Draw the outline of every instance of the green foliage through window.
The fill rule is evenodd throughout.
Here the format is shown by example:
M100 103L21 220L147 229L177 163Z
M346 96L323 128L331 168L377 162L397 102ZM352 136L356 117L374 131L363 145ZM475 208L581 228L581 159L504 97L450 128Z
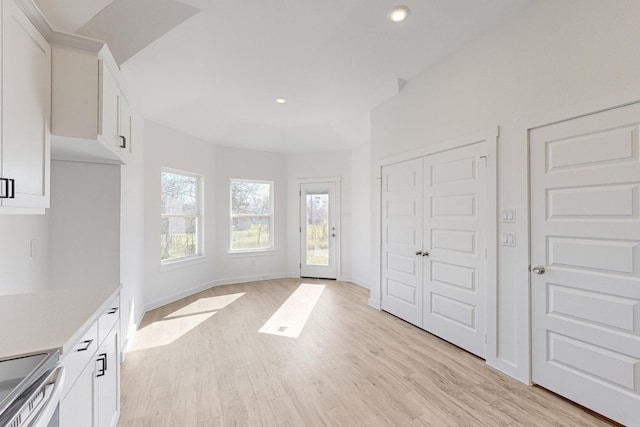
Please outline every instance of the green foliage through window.
M273 203L273 184L269 182L236 180L232 180L230 190L231 212L231 239L230 246L231 250L264 250L272 247Z
M162 204L161 219L161 257L162 261L194 256L200 254L199 239L200 217L199 213L200 209L200 177L163 170L161 174L161 200Z

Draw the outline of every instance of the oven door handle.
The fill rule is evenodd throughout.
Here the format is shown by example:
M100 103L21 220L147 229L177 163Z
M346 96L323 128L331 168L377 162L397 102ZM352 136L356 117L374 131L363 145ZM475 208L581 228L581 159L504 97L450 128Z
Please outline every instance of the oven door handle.
M58 367L49 378L55 378L54 382L48 384L44 387L53 388L49 396L42 409L37 414L35 419L28 427L47 427L55 412L58 407L60 401L64 383L65 376L64 367Z

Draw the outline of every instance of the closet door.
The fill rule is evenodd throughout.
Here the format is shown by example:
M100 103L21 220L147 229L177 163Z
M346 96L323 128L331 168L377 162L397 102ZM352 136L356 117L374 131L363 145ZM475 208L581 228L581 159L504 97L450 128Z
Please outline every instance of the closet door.
M532 377L534 382L626 425L640 426L640 104L634 104L534 129L530 132L531 228Z
M382 288L381 304L382 309L417 326L422 327L422 269L423 181L423 159L421 158L382 167L382 190L381 194L382 206Z
M486 150L484 142L424 157L424 221L423 254L428 253L424 256L423 273L424 280L423 305L423 328L428 331L468 351L484 358L486 351L485 337L486 309L486 209Z

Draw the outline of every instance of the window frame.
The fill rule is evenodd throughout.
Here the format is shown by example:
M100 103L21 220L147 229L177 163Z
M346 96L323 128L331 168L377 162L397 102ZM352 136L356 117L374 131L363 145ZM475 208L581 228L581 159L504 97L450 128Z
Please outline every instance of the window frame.
M249 179L231 178L229 184L229 245L228 254L239 254L256 253L273 252L275 245L274 241L275 205L275 185L274 181L254 179ZM269 184L270 188L270 193L269 214L235 214L232 212L233 206L233 183L244 183ZM235 249L233 247L233 222L234 218L269 218L269 247L257 248Z
M188 171L162 166L160 176L160 200L161 204L160 211L160 220L173 217L194 218L195 222L195 254L167 259L162 259L162 251L160 254L161 267L182 263L191 263L200 260L204 257L204 223L203 219L204 203L204 177L200 174ZM196 179L196 211L195 215L179 214L166 214L162 212L162 173L167 173L189 177ZM163 236L161 231L160 236Z

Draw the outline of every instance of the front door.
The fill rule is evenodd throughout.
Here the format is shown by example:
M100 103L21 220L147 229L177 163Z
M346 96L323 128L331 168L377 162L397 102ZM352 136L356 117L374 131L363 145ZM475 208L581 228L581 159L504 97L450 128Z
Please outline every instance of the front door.
M337 215L339 208L336 196L337 182L327 182L325 183L303 183L300 187L301 224L300 228L301 238L301 277L336 279L338 270L337 261L338 246L340 241L337 219Z
M530 132L531 208L531 234L532 376L534 382L626 425L640 426L640 104L635 104L535 129Z

